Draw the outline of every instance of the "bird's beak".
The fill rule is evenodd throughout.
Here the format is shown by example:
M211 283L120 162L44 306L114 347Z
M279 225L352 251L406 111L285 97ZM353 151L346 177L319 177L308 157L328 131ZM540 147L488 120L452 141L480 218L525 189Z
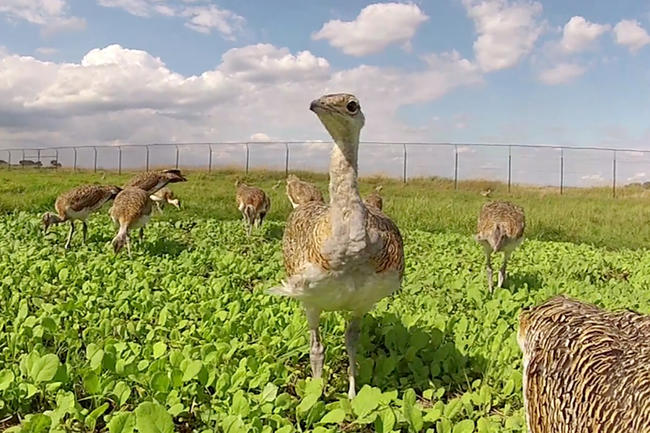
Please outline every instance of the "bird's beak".
M320 99L314 99L310 104L310 110L318 114L318 112L322 110L324 108L322 103Z

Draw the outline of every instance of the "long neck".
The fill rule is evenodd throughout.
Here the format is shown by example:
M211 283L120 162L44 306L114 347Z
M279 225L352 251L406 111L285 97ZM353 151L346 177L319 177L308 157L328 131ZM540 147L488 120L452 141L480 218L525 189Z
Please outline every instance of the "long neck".
M329 172L330 178L329 188L330 198L330 205L334 208L348 208L351 203L361 200L359 194L357 181L358 171L358 143L350 142L346 143L338 143L334 145L331 155L330 168Z

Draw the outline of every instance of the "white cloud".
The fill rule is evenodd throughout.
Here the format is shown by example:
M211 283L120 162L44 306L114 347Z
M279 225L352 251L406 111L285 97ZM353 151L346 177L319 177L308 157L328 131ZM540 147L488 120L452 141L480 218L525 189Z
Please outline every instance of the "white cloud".
M43 56L49 57L54 55L58 53L59 51L58 49L51 47L40 47L35 50L35 52Z
M644 28L640 24L637 20L621 20L614 28L614 35L616 43L627 47L631 52L635 52L650 43L650 37Z
M193 5L194 1L180 0L97 0L99 5L106 7L119 8L133 15L143 17L150 17L156 15L160 15L168 17L181 17L186 19L185 26L200 33L209 34L215 30L228 39L235 39L235 34L242 29L246 19L230 10L220 8L213 4L207 4Z
M258 132L251 135L250 138L251 141L262 142L266 142L271 141L271 139L267 134L259 132Z
M474 49L477 61L482 70L487 72L513 67L534 48L535 43L543 31L543 24L539 22L538 18L542 11L541 3L524 0L514 1L504 0L462 0L470 18L474 21L478 37L474 43Z
M163 61L144 51L128 49L115 45L89 51L79 63L55 63L12 54L0 55L0 141L7 146L91 144L187 141L235 141L257 136L262 128L267 136L285 139L328 138L324 130L307 108L310 100L325 93L345 91L355 93L360 98L367 120L364 135L365 139L385 140L426 139L421 133L400 121L397 112L401 106L431 101L458 87L481 83L481 74L475 65L455 52L423 56L420 68L415 70L366 66L333 71L326 59L306 51L295 53L265 43L226 51L219 66L198 75L185 76L170 70Z
M563 29L563 35L559 45L565 53L573 53L582 51L588 48L603 34L611 29L611 25L593 23L580 16L574 16L566 23Z
M0 3L0 13L6 16L10 20L23 20L41 26L44 34L50 34L62 31L69 31L84 30L86 23L83 18L76 17L68 15L68 3L64 0L2 0Z
M541 82L548 85L554 85L563 84L569 82L577 77L581 76L586 70L584 67L574 63L561 63L551 67L540 72L538 77Z
M415 3L376 3L364 7L354 21L331 20L324 24L320 30L312 35L312 39L317 40L325 39L333 46L341 49L344 53L355 56L361 56L381 51L391 44L408 44L420 25L429 18Z

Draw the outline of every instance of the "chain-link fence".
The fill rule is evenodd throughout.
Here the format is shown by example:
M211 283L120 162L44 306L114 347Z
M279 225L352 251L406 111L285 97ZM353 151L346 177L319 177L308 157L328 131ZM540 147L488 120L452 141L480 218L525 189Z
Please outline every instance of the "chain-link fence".
M504 144L410 143L362 142L359 153L359 169L362 176L379 175L407 180L419 177L439 177L453 179L455 186L461 180L477 179L499 181L509 185L522 184L557 187L561 194L565 187L609 186L615 196L617 185L636 183L650 185L650 151L631 149ZM189 143L105 146L80 146L10 149L0 149L0 168L13 169L40 168L59 168L124 171L143 170L170 166L208 170L225 168L282 170L286 173L293 170L325 172L328 168L331 143L317 141L298 142Z

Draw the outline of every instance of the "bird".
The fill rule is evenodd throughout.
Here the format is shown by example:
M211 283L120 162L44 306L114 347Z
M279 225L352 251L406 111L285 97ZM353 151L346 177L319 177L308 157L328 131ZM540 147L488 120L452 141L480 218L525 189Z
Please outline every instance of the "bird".
M342 311L351 312L345 335L345 343L349 360L348 379L348 398L356 396L356 361L362 318L377 302L400 288L404 270L403 240L398 227L379 210L362 202L357 185L359 136L365 121L358 99L352 94L341 93L325 95L311 102L310 108L318 117L334 141L329 168L329 204L313 201L297 206L289 215L283 237L283 256L287 278L279 285L270 289L270 293L289 297L301 301L305 309L310 335L310 361L313 378L321 378L324 361L324 350L319 331L319 322L322 311Z
M317 186L311 183L299 179L296 175L290 174L286 180L286 193L291 203L293 208L310 201L324 202L323 195Z
M479 193L484 197L490 197L491 193L492 193L492 189L489 187L484 190L483 190Z
M250 236L253 226L257 227L261 226L266 215L270 211L271 203L269 196L261 189L256 187L250 186L237 179L235 183L236 189L236 202L239 210L242 214L244 222L247 227L247 234Z
M170 169L166 170L145 172L137 175L129 180L125 185L124 188L131 187L137 187L143 189L150 195L155 193L170 183L184 182L188 180L182 175L180 170L176 169Z
M167 187L163 187L155 193L150 195L150 199L154 202L159 212L162 214L162 210L165 204L168 203L174 206L180 210L181 207L180 200L176 198L172 190Z
M498 252L504 252L504 261L499 271L497 287L501 288L506 278L506 270L507 262L511 254L523 240L525 225L525 216L522 208L509 202L503 201L492 201L483 205L480 212L477 228L478 232L475 236L475 240L483 246L486 257L486 268L489 291L493 291L493 273L491 259L492 254Z
M70 229L64 249L69 249L75 228L74 221L79 219L82 223L83 232L83 243L86 244L87 232L87 225L86 220L90 214L100 209L108 201L115 198L121 190L120 187L112 185L83 185L60 194L57 198L54 205L56 213L47 212L42 215L42 223L44 227L44 232L47 233L50 226L68 221L70 222Z
M367 196L364 200L364 203L368 206L373 206L381 211L383 208L383 200L380 194L383 187L380 185L374 189L372 193Z
M528 433L644 433L650 431L650 316L630 311L610 312L589 304L563 296L556 296L542 304L521 312L517 339L523 354L523 395Z
M119 226L118 232L112 241L112 245L116 255L126 244L129 257L131 257L130 242L129 232L133 229L140 228L140 237L142 238L142 230L149 220L151 216L153 203L147 192L142 189L135 187L126 187L116 196L109 213L115 225Z

